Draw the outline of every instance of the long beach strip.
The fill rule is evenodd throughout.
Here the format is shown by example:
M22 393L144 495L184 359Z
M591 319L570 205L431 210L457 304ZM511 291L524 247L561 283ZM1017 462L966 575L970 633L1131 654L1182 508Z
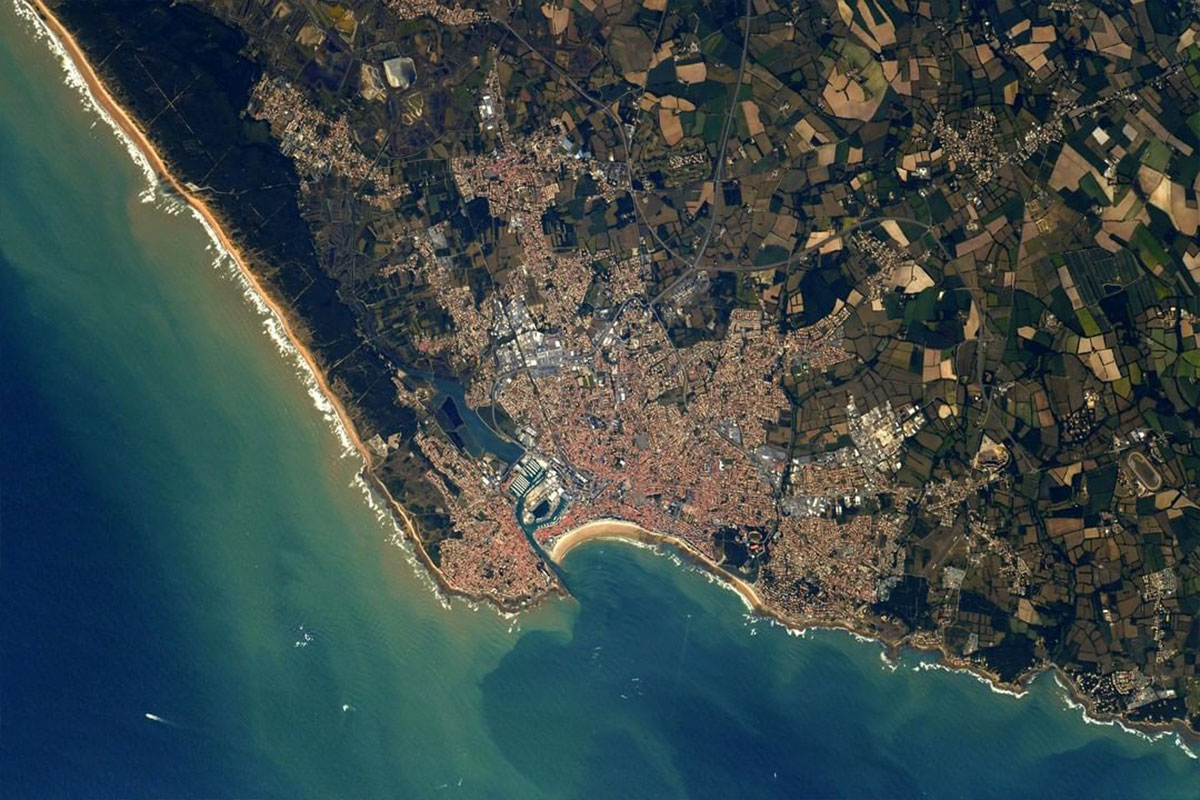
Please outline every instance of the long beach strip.
M54 39L83 81L91 99L138 151L149 166L195 212L218 246L232 261L249 289L274 318L323 400L335 415L339 434L345 437L364 462L363 477L376 492L386 499L391 509L400 520L421 561L442 587L451 592L455 591L423 549L410 516L374 476L372 453L363 443L343 405L328 385L311 352L298 338L288 317L248 267L244 256L224 230L213 212L204 201L186 188L173 174L141 128L117 101L100 79L76 41L42 0L17 0L18 7L23 4L33 12L45 33Z
M495 602L494 598L479 596L454 588L424 549L409 514L391 495L372 472L373 453L364 445L342 403L330 388L310 351L301 343L282 308L267 293L209 207L174 176L143 131L103 84L73 37L42 0L15 0L18 9L27 8L58 46L83 81L92 101L118 128L151 168L197 215L219 247L230 258L253 295L274 318L319 393L336 418L339 434L344 436L363 461L362 478L400 520L418 558L443 591L469 600ZM905 639L889 642L855 628L854 624L792 618L766 606L752 586L719 566L691 544L676 537L649 531L629 521L599 518L556 537L548 554L556 564L572 549L588 541L605 539L674 547L719 582L736 592L751 611L778 622L793 632L814 629L842 630L862 639L881 642L893 655L903 646L940 655L942 668L970 673L986 682L994 691L1020 696L1032 678L1049 670L1064 689L1068 702L1081 708L1085 722L1117 725L1128 732L1154 739L1173 735L1177 745L1195 759L1196 755L1184 743L1200 741L1196 733L1179 723L1132 723L1117 715L1098 713L1089 699L1079 693L1070 679L1057 665L1044 665L1010 683L977 664L960 662L942 648L922 646ZM564 588L556 584L553 590L565 594Z

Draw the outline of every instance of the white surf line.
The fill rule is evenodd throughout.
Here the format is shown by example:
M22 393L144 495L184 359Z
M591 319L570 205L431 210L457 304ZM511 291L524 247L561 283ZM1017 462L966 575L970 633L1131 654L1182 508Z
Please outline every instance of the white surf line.
M159 183L158 176L146 156L136 144L96 98L66 48L28 2L24 0L13 0L14 10L19 17L31 24L36 39L45 42L59 62L65 74L64 83L77 91L83 101L84 108L100 117L117 137L146 180L148 191L156 195Z
M368 507L374 514L378 522L386 531L388 541L402 553L405 560L412 568L417 577L434 596L442 608L448 611L453 609L451 602L430 572L418 559L413 545L408 536L386 504L378 497L376 492L363 477L360 469L353 479L350 485L360 490Z
M1099 719L1090 714L1085 704L1072 697L1069 687L1064 684L1057 673L1052 673L1064 704L1067 709L1080 711L1080 716L1085 724L1106 727L1115 727L1123 732L1137 737L1149 743L1156 743L1168 739L1186 755L1195 761L1200 758L1176 730L1166 730L1155 732L1149 732L1130 727L1117 717Z
M1081 718L1085 724L1107 727L1112 727L1150 743L1157 743L1169 740L1189 758L1200 761L1200 755L1193 749L1194 743L1188 743L1177 730L1165 730L1157 732L1147 732L1131 727L1118 718L1098 719L1090 714L1085 705L1072 697L1070 689L1064 684L1055 670L1047 668L1029 678L1028 686L1047 672L1051 674L1058 688L1058 694L1067 709L1080 711ZM764 617L765 622L773 627L781 628L787 635L807 639L809 632L826 632L847 634L860 643L871 643L879 645L882 649L880 653L881 667L893 673L902 665L905 652L932 654L924 651L901 647L901 656L894 660L887 657L885 644L880 640L835 626L809 625L799 629L773 617ZM993 693L1020 700L1030 695L1030 688L1015 691L997 686L991 680L975 671L964 667L954 667L936 660L919 662L909 669L914 672L939 671L954 674L966 674L987 687Z
M283 321L266 300L256 291L252 282L239 266L236 257L222 243L219 235L200 211L174 194L161 191L162 182L146 154L97 98L65 46L27 0L13 0L13 7L19 18L29 23L35 38L45 43L64 71L64 84L76 90L86 111L94 113L114 134L145 179L145 188L137 195L142 202L155 203L160 210L175 215L187 209L205 232L209 240L207 248L215 254L211 265L223 275L236 281L245 299L261 318L264 332L269 337L284 360L293 366L313 405L319 412L338 441L342 458L356 459L361 466L353 482L362 490L367 503L386 532L389 542L399 547L418 578L430 590L445 609L452 608L444 592L425 566L417 559L411 542L388 508L380 502L361 474L365 465L331 399L323 392L311 366L287 335ZM470 608L478 608L466 598L461 598ZM502 618L514 616L497 608Z
M236 259L222 244L218 235L204 216L190 204L160 191L161 180L145 153L96 97L66 48L35 10L26 0L13 0L14 9L18 16L31 24L35 37L48 45L64 72L64 84L77 91L85 110L98 116L116 137L145 180L145 187L138 196L144 203L156 202L165 213L178 214L185 206L210 239L209 247L217 254L213 262L214 267L224 266L227 274L237 280L245 298L263 319L264 329L282 355L294 366L316 408L320 411L341 445L343 456L358 455L348 433L335 410L332 401L320 390L317 378L299 351L288 338L281 319L255 289L248 278L237 265Z
M37 38L46 42L64 70L64 83L78 91L86 109L98 115L116 136L146 179L146 187L138 197L145 202L166 201L169 213L179 213L178 204L185 205L210 238L210 245L217 253L212 266L225 265L229 274L237 280L246 299L263 319L263 327L281 354L294 365L316 409L320 412L341 445L343 458L361 458L331 401L321 390L312 369L285 333L282 320L256 291L203 215L189 204L159 193L159 177L142 151L96 98L64 46L25 0L12 0L18 16L32 23ZM353 483L359 485L380 522L391 521L390 541L405 553L405 558L446 611L454 608L438 584L416 557L411 543L390 512L379 504L367 483L358 474ZM1151 734L1129 727L1118 719L1099 720L1089 715L1084 705L1072 699L1069 691L1055 674L1055 679L1069 708L1082 710L1081 716L1086 724L1115 727L1152 743L1171 736L1171 731ZM707 579L736 594L752 612L753 606L732 584L692 564L685 564L677 554L666 552L657 545L616 536L611 538L656 552L691 571L703 574ZM1016 692L998 687L990 680L969 669L952 667L938 662L921 662L913 670L936 670L970 675L996 693L1020 699L1028 695L1028 690ZM842 628L813 625L797 630L771 617L770 622L785 629L788 635L806 638L809 629L840 631L863 643L883 644L878 640ZM1177 732L1173 742L1191 759L1200 759ZM502 619L516 619L520 612L506 612L487 602ZM471 610L478 610L480 604L467 598L458 597ZM167 722L154 717L152 721Z

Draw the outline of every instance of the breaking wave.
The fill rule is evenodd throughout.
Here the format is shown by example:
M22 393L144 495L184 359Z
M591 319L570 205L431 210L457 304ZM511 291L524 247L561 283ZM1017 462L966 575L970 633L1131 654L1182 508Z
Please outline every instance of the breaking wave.
M244 298L260 317L264 331L285 361L293 366L312 403L338 441L342 458L354 459L364 468L365 464L332 400L324 393L311 365L289 336L283 319L260 293L242 263L223 243L221 237L204 215L165 184L144 152L96 96L66 47L26 0L12 0L17 16L28 22L35 38L45 43L61 66L65 84L78 93L85 111L93 113L113 133L145 180L144 188L137 194L139 200L173 216L186 212L201 226L208 238L207 250L213 254L212 267L238 284ZM360 467L353 482L362 491L368 506L387 533L389 541L400 549L416 575L432 592L444 608L451 608L447 598L429 572L416 557L413 546L391 512L362 477Z
M159 178L147 157L132 139L120 126L103 105L97 100L83 75L62 43L30 4L24 0L13 0L14 8L18 16L30 23L36 39L47 44L63 69L65 85L75 89L82 99L85 109L96 114L114 133L145 178L148 186L139 197L152 198L159 193Z
M143 203L153 203L166 214L177 215L186 210L201 225L209 239L208 249L215 254L211 265L239 283L245 299L261 317L264 330L285 360L292 364L315 408L319 411L340 444L342 458L356 459L366 467L331 399L325 395L311 365L289 337L282 318L260 294L239 260L222 244L220 236L200 211L165 186L145 153L98 100L66 48L26 0L12 0L16 14L30 24L34 36L48 46L64 71L64 84L76 90L86 110L95 114L114 134L145 179L145 186L137 196ZM417 557L412 543L393 515L362 476L360 468L351 484L361 489L366 502L388 534L389 541L399 549L414 572L446 611L454 608L444 592ZM1192 760L1200 757L1176 730L1149 733L1133 728L1114 718L1101 720L1090 715L1084 704L1072 698L1070 689L1054 673L1054 678L1067 708L1080 711L1085 724L1117 728L1151 743L1169 739ZM750 601L730 583L659 545L616 536L628 545L646 549L671 560L676 566L704 575L708 581L732 592L752 611ZM952 667L935 661L923 661L912 668L915 672L932 670L968 674L996 693L1022 699L1029 691L1016 692L998 687L985 677L969 669ZM810 630L837 630L862 643L883 644L877 640L843 628L815 625L797 628L769 616L766 623L783 629L789 635L806 639ZM502 618L513 621L508 632L520 632L519 612L507 612L486 603ZM899 665L882 652L883 667L893 672ZM466 598L457 598L467 607L477 611L481 604ZM756 622L763 618L747 616Z

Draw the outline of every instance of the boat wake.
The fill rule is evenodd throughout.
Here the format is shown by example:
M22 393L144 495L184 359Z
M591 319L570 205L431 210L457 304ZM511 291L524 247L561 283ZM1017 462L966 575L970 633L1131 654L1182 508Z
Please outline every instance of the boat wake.
M148 712L144 714L144 718L150 722L163 725L174 728L182 729L182 726L168 719L152 713Z

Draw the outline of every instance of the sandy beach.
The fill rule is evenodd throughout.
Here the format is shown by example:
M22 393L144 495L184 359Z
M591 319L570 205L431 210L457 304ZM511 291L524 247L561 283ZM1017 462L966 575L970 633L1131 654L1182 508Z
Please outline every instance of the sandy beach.
M288 341L298 354L320 392L330 404L342 429L364 463L363 477L373 489L386 500L394 514L401 522L421 561L444 589L454 591L424 550L410 516L373 474L373 453L364 444L341 401L331 389L311 352L297 335L289 316L264 287L249 267L244 255L226 232L210 207L175 177L142 129L117 101L100 79L76 41L42 0L26 0L46 27L48 33L57 40L86 84L95 102L102 107L142 154L158 176L199 215L217 241L220 248L227 253L250 288L277 319Z
M363 460L363 478L378 496L385 499L395 518L399 521L419 560L441 589L447 593L495 603L495 598L474 596L451 585L423 548L411 517L373 474L374 454L363 442L343 404L329 386L312 353L297 334L290 317L261 284L211 208L172 174L169 168L138 124L120 105L100 79L75 40L42 0L24 0L36 13L50 35L60 44L96 101L137 148L164 183L199 215L220 246L229 256L252 291L270 309L324 398L328 401L353 448ZM597 519L556 537L548 551L549 558L558 564L571 550L588 541L608 539L674 547L704 571L736 591L751 610L777 620L796 631L810 628L842 629L869 639L879 635L857 629L852 622L834 623L825 621L791 619L766 605L753 586L729 572L691 544L677 537L650 531L630 522L616 519ZM881 640L890 652L905 646L938 653L947 665L982 677L993 686L1012 693L1022 691L1031 678L1049 669L1062 679L1070 697L1084 706L1087 717L1102 721L1120 720L1132 729L1157 734L1172 731L1196 742L1196 734L1182 724L1126 723L1120 716L1096 712L1093 702L1079 693L1070 677L1054 666L1041 665L1008 684L977 664L961 662L940 646L924 647L906 638L899 641Z
M716 562L689 543L677 537L646 530L632 522L607 518L592 521L556 537L547 554L558 565L569 551L588 541L607 539L629 541L652 545L664 544L677 548L700 567L737 592L754 612L767 612L766 608L761 598L752 586L719 566Z
M1012 681L1005 681L998 675L979 664L955 657L942 646L921 643L909 635L895 641L847 622L792 617L766 605L754 587L725 570L689 543L677 537L649 531L634 523L623 520L607 518L595 520L557 536L546 553L558 565L571 550L590 541L606 540L629 542L654 546L663 544L675 547L699 567L736 592L753 612L776 621L792 631L823 630L844 631L861 640L876 642L883 646L889 659L899 658L901 648L936 654L938 658L937 667L974 676L996 692L1017 697L1022 696L1033 679L1045 672L1053 674L1069 699L1083 710L1085 720L1101 724L1118 724L1127 730L1150 736L1175 734L1191 742L1200 741L1196 733L1181 723L1130 722L1120 716L1097 711L1093 701L1079 692L1070 677L1054 664L1039 665Z

